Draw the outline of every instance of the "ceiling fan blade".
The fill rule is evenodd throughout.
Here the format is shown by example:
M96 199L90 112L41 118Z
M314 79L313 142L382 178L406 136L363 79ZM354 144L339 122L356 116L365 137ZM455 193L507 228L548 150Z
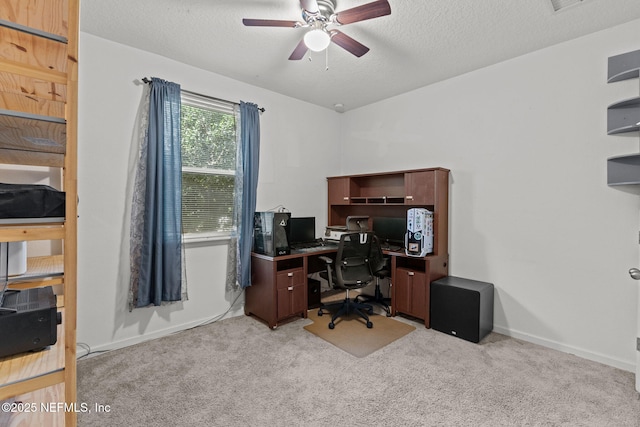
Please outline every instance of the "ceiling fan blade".
M391 14L391 9L387 0L379 0L374 2L336 13L336 21L340 24L348 24Z
M308 12L313 13L317 13L319 12L319 8L316 0L300 0L300 6L305 10Z
M341 32L337 30L333 30L332 33L331 41L359 58L369 51L369 48L363 45L354 39Z
M295 28L298 23L297 21L281 20L254 19L246 19L241 20L245 26L254 26L277 27L286 27Z
M292 53L288 59L291 60L301 60L304 56L306 53L308 49L304 42L304 40L301 40Z

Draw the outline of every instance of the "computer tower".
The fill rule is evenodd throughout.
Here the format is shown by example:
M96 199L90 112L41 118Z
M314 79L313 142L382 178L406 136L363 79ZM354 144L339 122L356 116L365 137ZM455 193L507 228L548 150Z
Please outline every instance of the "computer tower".
M425 208L412 208L407 211L407 229L405 237L405 252L407 256L423 257L433 252L433 213Z
M430 304L430 314L431 328L447 334L455 336L471 342L477 343L493 330L494 285L490 283L483 282L451 276L447 276L431 283Z
M254 252L271 256L280 256L290 254L289 239L289 221L291 217L291 213L285 212L256 212L254 216Z
M57 342L57 325L61 323L61 313L57 312L56 298L50 285L48 287L19 290L9 290L5 291L0 310L0 358L24 352L41 350Z

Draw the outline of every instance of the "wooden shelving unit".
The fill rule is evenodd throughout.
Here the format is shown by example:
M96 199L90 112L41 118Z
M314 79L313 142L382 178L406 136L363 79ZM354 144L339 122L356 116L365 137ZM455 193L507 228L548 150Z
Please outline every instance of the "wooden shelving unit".
M65 403L71 407L77 403L76 386L77 205L77 103L79 8L79 0L53 0L41 1L5 0L0 3L0 163L58 168L62 177L62 189L65 193L65 218L60 221L13 220L0 222L0 242L43 240L62 240L62 254L27 259L27 274L11 278L9 287L19 289L53 285L56 290L59 310L62 314L62 324L58 326L58 339L56 344L40 352L20 354L0 359L0 401L34 403L39 407L41 403ZM1 414L0 424L4 426L76 426L78 417L74 411L51 413L38 411L29 413Z
M400 313L423 319L426 327L430 327L430 285L432 281L448 275L448 239L449 233L448 220L449 170L444 168L422 169L331 177L327 178L328 186L328 225L333 226L345 225L348 216L369 216L370 220L374 217L406 218L408 209L417 207L429 209L433 214L434 244L433 252L424 257L412 257L400 252L391 253L391 284L392 314ZM370 230L373 224L369 223Z

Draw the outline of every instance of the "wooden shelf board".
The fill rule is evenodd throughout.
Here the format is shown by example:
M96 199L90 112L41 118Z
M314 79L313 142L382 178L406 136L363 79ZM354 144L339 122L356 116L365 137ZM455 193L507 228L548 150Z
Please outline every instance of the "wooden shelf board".
M66 73L67 63L67 44L11 28L0 26L0 58L25 64L45 70L54 70L60 72Z
M36 226L32 227L14 226L0 228L0 241L3 242L29 241L36 240L61 240L65 238L65 230L64 226Z
M47 153L28 151L5 149L0 148L0 163L9 164L55 167L60 168L64 167L64 155L62 154Z
M32 392L37 390L55 385L64 383L65 373L62 369L36 377L27 379L16 383L5 385L0 385L0 401L8 399L17 396Z
M29 2L28 8L24 6L24 0L3 0L0 5L0 16L7 17L11 17L12 22L9 25L15 26L28 27L33 30L38 30L45 33L50 33L60 38L67 39L69 32L69 5L67 0L53 0Z
M50 256L31 257L27 258L27 271L25 274L9 277L8 281L10 285L19 282L30 282L63 275L64 273L64 255L54 255Z
M59 118L34 115L6 110L0 110L0 159L3 163L40 165L58 167L63 167L64 155L66 149L67 131L65 122Z
M65 389L64 384L58 384L24 394L16 396L6 400L8 402L19 402L30 406L34 405L39 410L32 412L4 413L0 412L0 425L8 427L38 426L59 427L64 426L64 419L65 415L64 411L57 411L57 407L50 408L49 412L42 410L41 405L47 405L54 404L65 401L64 396Z

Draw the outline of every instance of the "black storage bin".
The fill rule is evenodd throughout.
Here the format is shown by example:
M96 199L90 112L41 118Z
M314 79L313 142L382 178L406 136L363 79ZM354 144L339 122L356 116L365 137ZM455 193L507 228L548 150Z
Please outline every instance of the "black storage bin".
M0 183L0 219L19 218L42 218L65 217L65 193L56 190L50 186L42 185L10 184Z
M477 343L493 330L493 316L494 288L493 284L452 276L448 276L431 283L430 318L432 329L473 342Z

